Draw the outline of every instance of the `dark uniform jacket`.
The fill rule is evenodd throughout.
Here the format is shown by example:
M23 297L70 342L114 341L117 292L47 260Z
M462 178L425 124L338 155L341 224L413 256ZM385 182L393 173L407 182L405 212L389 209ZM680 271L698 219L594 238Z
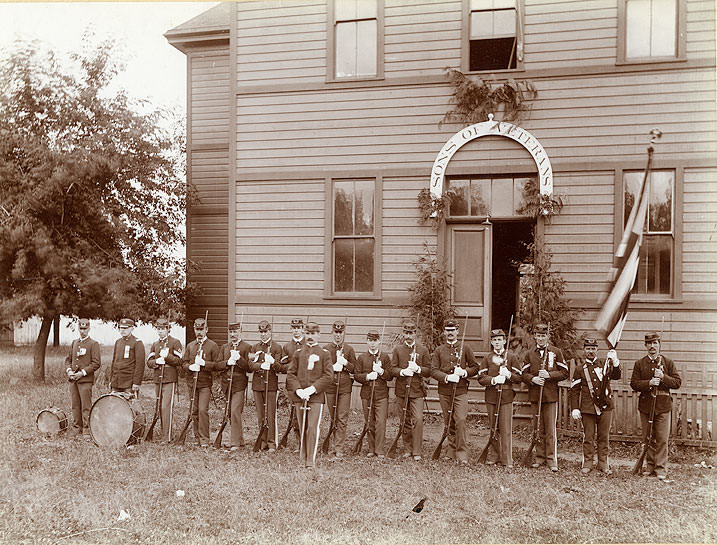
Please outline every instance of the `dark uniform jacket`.
M513 383L518 383L522 382L522 376L519 361L513 354L509 352L507 362L503 362L506 355L505 351L500 355L492 351L481 359L478 377L478 382L485 387L485 402L488 404L496 404L498 399L498 391L502 385L502 392L500 396L500 405L511 403L514 399L515 394L513 388ZM506 382L498 386L491 385L492 378L498 376L502 365L505 365L510 372L510 377L506 378Z
M664 376L660 384L655 390L657 397L655 403L655 413L658 414L671 411L672 407L672 401L670 395L670 389L678 389L681 385L681 378L676 366L672 360L661 354L654 362L647 355L635 362L630 384L633 390L640 392L638 411L650 414L652 404L652 387L648 384L654 374L654 370L658 363L662 365Z
M163 379L163 383L170 383L177 382L178 378L177 368L181 366L182 351L182 346L180 341L168 335L164 340L159 340L153 343L147 358L147 366L154 371L153 383L159 383L162 370L156 361L160 356L160 352L165 347L170 350L165 360Z
M456 396L467 392L469 383L468 378L474 376L478 373L478 365L476 361L471 348L468 343L464 343L462 357L460 354L460 342L452 344L445 343L437 348L433 355L431 366L431 376L438 381L438 394L451 395L453 391L453 383L446 383L445 379L447 375L451 374L454 367L458 364L467 371L467 377L461 377L456 388Z
M576 361L569 394L570 410L578 409L585 414L599 414L595 407L599 407L600 413L615 408L609 381L621 378L621 367L613 367L612 364L607 365L604 359L597 358L594 362L581 359ZM586 365L592 388L592 395L585 372Z
M197 377L197 388L211 387L213 382L213 371L221 369L221 359L219 347L213 340L206 338L200 346L196 339L190 342L185 349L182 359L182 367L189 373L188 378L188 382L191 389L194 379L194 372L189 370L189 366L194 364L197 353L201 350L205 365L201 367Z
M223 391L226 392L228 387L232 366L227 365L231 355L231 350L238 350L240 354L240 358L233 367L232 384L232 393L242 391L247 387L248 383L247 373L249 370L249 355L251 348L250 344L242 340L234 347L232 343L227 343L222 346L220 350L220 363L218 367L221 377L221 386Z
M83 340L78 338L72 341L69 353L65 360L65 367L70 369L75 372L84 370L86 374L75 382L86 383L94 383L94 373L101 367L101 352L99 343L88 336Z
M252 346L251 350L255 355L256 361L248 360L249 369L253 372L252 383L252 391L265 391L265 379L268 374L268 392L274 392L278 390L278 373L286 373L288 368L288 363L282 363L282 359L283 351L281 346L271 338L268 343L260 342ZM265 353L270 353L275 360L268 371L261 369L261 365L264 361Z
M295 403L303 401L295 393L297 389L304 389L313 385L317 390L309 399L309 403L323 403L326 391L333 379L333 375L331 358L328 352L317 344L310 346L306 345L301 349L296 351L289 364L287 372L286 385L291 401ZM308 362L310 355L315 355L319 358L314 364L313 369L309 370Z
M409 398L416 398L425 397L426 389L424 379L431 379L431 358L426 348L416 343L410 348L404 343L394 348L391 360L391 374L396 377L395 390L396 397L404 398L406 390L406 385L410 383L409 390ZM407 368L415 349L416 363L421 368L421 372L410 377L401 376L400 371Z
M144 373L145 357L145 348L142 342L137 339L133 334L126 337L122 337L115 342L113 354L113 360L110 375L110 383L113 388L130 388L133 384L140 385L142 381Z
M332 365L336 363L338 350L342 349L345 359L348 361L339 374L339 394L351 393L353 381L351 375L354 371L357 359L353 347L345 343L340 347L332 342L323 347L328 351L332 360ZM335 372L332 383L327 390L327 394L336 394L336 384L337 378Z
M537 377L542 365L544 365L550 376L545 380L542 397L542 403L554 402L558 401L558 383L563 380L569 378L569 369L564 360L563 354L560 349L552 345L548 345L545 352L541 356L541 351L536 347L526 353L524 364L522 370L523 381L529 385L529 401L537 403L540 397L540 386L532 383L532 378Z
M354 369L354 376L357 381L362 384L360 395L361 399L369 399L371 395L372 383L376 383L373 387L375 400L384 399L389 397L388 382L392 379L391 370L391 358L386 354L380 351L375 355L368 352L360 354ZM366 381L366 375L373 371L373 364L380 359L384 373L378 377L375 381Z
M291 361L295 352L306 345L306 339L304 336L298 343L293 337L282 347L283 355L282 353L281 363L287 365L287 371L288 369L288 365Z

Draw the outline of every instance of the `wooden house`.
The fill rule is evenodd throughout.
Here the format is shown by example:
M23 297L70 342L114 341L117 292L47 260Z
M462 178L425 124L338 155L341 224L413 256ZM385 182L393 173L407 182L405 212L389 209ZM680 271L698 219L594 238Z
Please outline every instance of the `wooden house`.
M650 221L644 237L638 280L619 350L626 371L616 391L619 399L617 433L634 437L634 398L628 384L633 361L644 354L643 333L663 330L663 350L678 363L683 379L674 418L684 441L710 442L717 374L717 152L715 69L715 1L707 0L262 0L222 3L166 33L168 41L187 55L187 177L199 198L187 209L188 257L200 266L190 277L204 288L189 316L209 315L215 338L224 339L227 321L243 318L247 337L255 338L258 320L273 318L277 338L287 340L291 318L311 316L327 333L333 320L348 318L347 341L362 348L368 328L398 330L415 276L414 263L426 244L444 258L453 276L452 303L469 315L468 340L476 351L486 350L490 327L507 327L507 318L516 311L517 270L508 263L525 259L523 242L531 242L534 225L553 253L553 267L566 281L571 304L582 311L581 330L591 331L636 183L644 169L650 129L662 130L649 180ZM526 117L518 122L467 126L440 122L452 105L446 68L454 68L473 78L530 81L539 92ZM551 222L518 215L521 189L530 178L539 180L543 194L564 195L565 207ZM428 187L438 194L450 189L464 198L455 200L438 228L420 222L417 194Z

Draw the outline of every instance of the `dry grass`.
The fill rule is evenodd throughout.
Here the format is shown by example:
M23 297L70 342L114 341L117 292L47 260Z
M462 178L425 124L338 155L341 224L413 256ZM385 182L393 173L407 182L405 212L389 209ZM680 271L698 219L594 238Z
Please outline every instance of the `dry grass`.
M576 462L562 460L560 473L519 468L510 471L475 465L465 468L444 462L379 461L362 457L333 462L322 456L315 471L301 469L291 448L272 455L252 453L250 447L233 454L190 446L191 436L186 447L149 443L130 449L104 450L85 440L61 436L47 439L35 432L34 421L39 410L53 404L70 413L69 395L62 374L63 351L49 353L47 383L40 387L29 383L31 359L26 348L0 351L0 409L3 415L0 449L0 540L5 543L328 543L427 543L716 542L717 536L715 471L695 468L692 463L671 467L672 484L632 477L625 468L608 478L592 474L583 478ZM471 428L471 457L475 460L486 438L483 425ZM443 424L431 418L424 452L429 455ZM247 407L245 437L252 440L258 432L252 407ZM145 385L144 412L152 416L151 385ZM350 433L358 432L362 424L359 414L351 415ZM221 418L218 408L211 407L212 431L218 427ZM410 510L422 496L428 498L421 514ZM181 422L186 416L185 394L177 413ZM130 520L117 521L121 508L130 513ZM396 422L392 418L389 436L395 434ZM285 425L287 412L282 408L281 423ZM183 499L175 496L178 489L186 491ZM95 387L95 397L104 391Z

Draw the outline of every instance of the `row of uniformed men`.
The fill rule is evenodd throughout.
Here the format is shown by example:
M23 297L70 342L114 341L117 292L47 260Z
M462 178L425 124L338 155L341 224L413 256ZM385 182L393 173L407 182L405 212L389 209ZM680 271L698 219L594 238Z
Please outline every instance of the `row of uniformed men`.
M432 355L416 342L416 324L410 320L403 323L403 342L389 355L382 352L380 334L374 330L367 333L367 350L359 355L344 341L345 323L336 320L332 328L332 343L319 347L319 325L299 319L291 320L292 339L283 346L272 340L272 326L266 321L259 322L260 341L253 346L242 340L240 323L229 325L229 342L221 347L207 337L207 323L201 317L194 321L195 338L183 352L180 341L169 336L169 322L161 318L154 323L159 336L147 356L147 365L155 370L156 389L163 388L161 415L162 437L171 439L173 402L176 388L178 366L197 374L197 389L193 413L194 435L201 446L209 445L209 406L213 372L221 372L222 387L226 395L232 375L230 448L235 450L244 445L242 417L249 371L253 373L252 385L260 428L267 408L268 431L263 449L276 450L278 435L276 412L279 373L287 373L286 386L303 436L301 458L305 466L314 466L324 403L328 406L333 425L332 452L337 459L343 457L353 378L362 384L361 395L364 417L369 421L368 438L369 456L385 456L385 431L388 408L388 381L396 378L395 395L405 414L403 441L406 456L421 460L423 436L423 407L426 390L424 379L433 378L438 382L439 400L448 430L446 457L467 464L466 420L468 409L468 379L475 376L485 388L485 401L491 429L499 399L497 449L489 449L488 462L512 467L512 420L513 384L527 382L534 415L541 401L541 416L533 468L546 463L552 471L558 471L556 434L558 383L568 377L569 371L561 350L549 343L549 327L540 323L533 328L536 346L526 353L522 361L506 351L506 335L501 329L491 331L491 352L477 362L470 347L458 342L459 326L454 320L445 322L445 341ZM612 411L611 379L621 378L618 356L612 349L604 360L597 357L597 340L586 338L584 365L575 367L570 397L573 418L584 421L583 472L590 472L594 463L596 433L598 469L609 474L608 441ZM674 363L660 353L660 338L654 333L644 337L648 354L634 364L631 386L641 394L639 410L646 434L651 393L659 393L654 431L657 447L647 453L647 473L666 476L670 402L669 389L680 387L680 378ZM73 343L68 360L68 376L72 384L74 429L87 429L93 374L99 367L99 345L89 338L89 321L80 319L80 338ZM115 343L109 384L114 391L138 390L144 370L144 345L131 334L135 322L125 318L119 322L122 337Z

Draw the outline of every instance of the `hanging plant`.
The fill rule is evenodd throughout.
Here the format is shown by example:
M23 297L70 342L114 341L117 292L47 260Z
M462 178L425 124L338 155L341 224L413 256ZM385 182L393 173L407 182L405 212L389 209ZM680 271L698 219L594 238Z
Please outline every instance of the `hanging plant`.
M417 197L420 214L421 214L420 223L423 224L431 223L435 228L440 225L448 213L451 201L451 193L447 192L437 199L432 196L429 189L425 188L419 192Z
M544 217L549 223L552 217L560 213L565 203L566 196L562 195L548 195L540 193L537 179L531 177L525 183L522 190L522 201L521 206L517 209L517 213L521 215L533 218Z
M498 83L495 79L485 80L479 77L471 79L458 70L446 68L447 76L453 87L451 102L455 107L445 114L439 125L446 123L460 123L467 126L488 120L488 114L500 115L502 121L520 121L530 109L530 103L539 93L531 81L510 79L502 83Z

